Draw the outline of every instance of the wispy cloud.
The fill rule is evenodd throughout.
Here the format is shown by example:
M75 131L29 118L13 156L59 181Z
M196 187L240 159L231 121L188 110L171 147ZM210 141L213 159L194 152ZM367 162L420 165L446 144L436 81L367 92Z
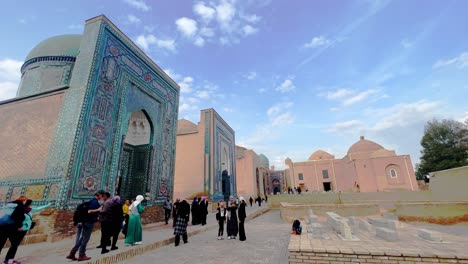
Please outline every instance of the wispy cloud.
M15 97L18 86L21 76L20 69L23 63L24 62L8 58L0 60L0 101L10 99Z
M332 39L333 39L332 43L337 43L342 41L346 39L350 34L356 30L363 24L379 12L388 6L391 0L381 0L377 1L370 1L366 2L367 8L366 12L362 15L358 17L341 29ZM333 46L330 44L328 45L324 45L314 49L312 53L298 64L297 69L301 68L303 66L308 63L312 60L317 57L330 47Z
M84 25L82 24L72 24L68 26L68 29L75 31L80 31L84 30Z
M448 66L455 66L460 69L464 68L468 66L468 52L463 52L458 56L454 58L447 60L440 60L436 62L433 66L434 69L436 69Z
M133 7L139 10L143 11L147 11L151 10L151 7L146 4L145 1L141 0L124 0L122 1Z
M127 14L126 21L129 24L139 24L141 21L141 19L134 15L130 14L128 16Z
M413 47L414 43L409 41L410 40L405 39L400 42L400 43L405 49L409 49L409 48Z
M251 80L255 79L257 75L258 74L254 71L252 71L250 72L244 76L246 79Z
M278 126L285 126L293 123L294 121L294 117L290 111L290 110L294 104L291 102L284 102L286 103L281 103L274 105L267 110L267 114L273 127Z
M195 4L193 8L195 14L201 17L201 19L207 23L208 23L214 18L216 14L216 10L208 5L204 5L206 4L202 2L199 2Z
M364 123L358 120L351 120L347 121L335 123L331 128L327 129L327 132L336 133L345 133L343 134L349 133L354 134L356 129L362 129Z
M258 32L258 28L255 28L250 25L246 25L242 28L243 30L243 32L245 36L251 35L256 33Z
M315 48L323 46L327 46L331 45L332 41L323 36L318 36L320 37L313 37L311 41L305 44L304 43L304 47L309 48Z
M330 100L337 101L343 106L349 106L361 102L365 100L370 100L374 101L380 99L389 97L383 93L381 89L369 89L361 91L350 89L345 88L341 88L333 91L329 91L325 93L321 93L318 95L324 97Z
M136 44L140 46L143 50L148 51L150 50L151 46L155 45L157 47L161 49L164 49L173 52L177 51L176 50L176 44L174 39L160 39L151 34L147 35L140 35L135 39Z
M276 88L275 90L280 92L282 93L286 93L294 91L296 87L291 79L286 79L282 84L277 87Z

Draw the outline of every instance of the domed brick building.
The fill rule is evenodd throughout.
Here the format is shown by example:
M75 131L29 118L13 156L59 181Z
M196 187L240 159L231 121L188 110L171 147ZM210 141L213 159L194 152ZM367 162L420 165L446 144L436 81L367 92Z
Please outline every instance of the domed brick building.
M84 199L89 199L99 188L114 194L118 194L124 199L130 199L140 194L145 195L148 208L147 221L157 221L163 217L162 202L173 193L174 157L179 97L179 86L105 16L99 16L86 21L82 35L62 35L49 38L39 43L26 57L21 70L22 75L16 98L0 102L0 141L2 145L0 152L0 204L24 195L34 200L35 206L52 202L57 210L51 217L50 225L69 224L73 209Z
M415 175L411 160L409 155L398 155L392 150L387 150L382 146L361 136L360 140L352 145L348 150L347 155L340 159L336 159L333 155L322 150L319 150L312 153L307 161L295 162L288 158L285 162L291 176L291 181L293 186L301 187L302 191L328 191L332 190L337 191L349 191L372 192L398 190L416 190L418 189Z

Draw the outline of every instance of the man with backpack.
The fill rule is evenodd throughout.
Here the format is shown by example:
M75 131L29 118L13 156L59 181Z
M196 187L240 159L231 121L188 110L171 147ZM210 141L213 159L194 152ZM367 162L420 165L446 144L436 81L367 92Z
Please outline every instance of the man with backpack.
M90 257L86 256L86 247L91 235L93 228L94 224L97 220L98 215L101 210L101 206L99 202L105 194L104 190L99 190L101 191L96 192L94 196L90 201L84 202L78 206L73 217L74 223L77 227L77 232L75 246L71 250L69 254L66 258L72 260L85 261L91 259ZM80 255L76 259L75 255L78 250Z

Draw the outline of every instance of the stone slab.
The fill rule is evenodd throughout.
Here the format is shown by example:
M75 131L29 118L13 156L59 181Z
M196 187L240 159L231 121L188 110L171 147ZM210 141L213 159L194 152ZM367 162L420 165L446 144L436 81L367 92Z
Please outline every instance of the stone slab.
M387 241L396 241L398 240L398 236L397 231L382 227L377 227L376 230L376 236L383 239Z
M443 241L441 233L425 229L418 229L417 233L419 237L420 237L427 240L437 242L441 242Z

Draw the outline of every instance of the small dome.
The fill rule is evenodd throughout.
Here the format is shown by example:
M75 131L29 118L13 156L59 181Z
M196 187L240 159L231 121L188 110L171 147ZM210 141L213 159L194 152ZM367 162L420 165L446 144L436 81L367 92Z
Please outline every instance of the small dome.
M312 154L311 155L308 160L323 160L334 159L334 156L329 153L322 150L317 150L319 151L316 151Z
M372 141L367 140L362 136L361 136L360 140L352 145L349 149L347 153L349 154L356 153L373 152L381 149L385 149L382 146Z
M47 39L41 42L31 50L31 52L26 56L25 62L31 59L39 57L50 56L65 56L76 57L79 53L82 35L59 35Z
M184 119L180 119L179 121L178 119L177 130L177 135L190 134L199 132L198 131L198 126L192 122L188 120Z
M267 157L265 155L261 154L259 156L259 165L260 167L269 168L269 161Z

